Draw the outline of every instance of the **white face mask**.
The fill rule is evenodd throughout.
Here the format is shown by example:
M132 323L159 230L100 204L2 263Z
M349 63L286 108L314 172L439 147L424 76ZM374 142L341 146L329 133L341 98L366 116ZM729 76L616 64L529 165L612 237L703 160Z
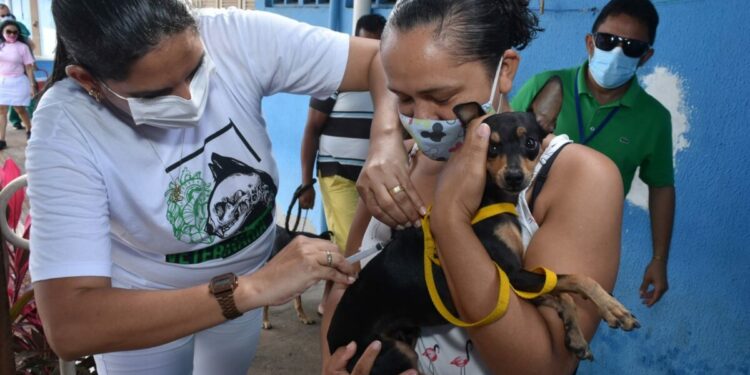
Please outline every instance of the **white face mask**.
M204 54L202 64L195 73L190 83L190 100L174 95L170 95L153 98L126 98L116 93L104 84L112 94L128 102L132 118L137 126L146 125L166 129L193 127L197 126L204 113L207 102L209 91L210 78L215 69L215 65L208 54Z
M410 134L424 155L431 159L443 161L448 160L453 152L457 151L464 141L464 128L459 119L447 120L421 119L410 117L400 113L400 119L403 126ZM491 88L490 101L482 105L483 110L488 114L502 113L502 94L500 94L498 108L494 109L494 104L497 86L500 76L502 66L503 58L500 59Z

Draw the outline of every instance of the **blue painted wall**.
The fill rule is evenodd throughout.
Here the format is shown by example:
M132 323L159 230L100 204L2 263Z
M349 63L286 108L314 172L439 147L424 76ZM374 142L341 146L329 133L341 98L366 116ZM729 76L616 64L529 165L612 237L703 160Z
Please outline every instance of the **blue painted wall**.
M651 309L641 306L637 293L644 269L651 255L651 245L648 212L628 202L624 219L621 268L615 293L638 317L644 327L633 333L611 331L604 324L591 344L597 361L582 364L578 374L750 374L750 285L745 276L750 262L748 226L745 215L750 211L748 179L747 125L750 113L748 60L750 56L747 21L750 17L749 4L741 0L656 0L661 19L653 59L638 72L642 76L652 73L656 66L662 66L683 79L683 92L690 128L685 135L691 146L676 155L677 211L669 270L670 289L661 302ZM549 0L541 22L546 31L522 53L522 64L515 83L517 87L536 72L580 64L585 58L584 38L604 0ZM280 205L287 205L293 190L299 182L299 151L306 111L306 97L278 95L265 100L264 107L280 168L281 178ZM328 7L311 9L303 8L267 9L315 24L328 26ZM351 30L351 9L343 8L340 27L347 31ZM385 15L388 9L377 10Z

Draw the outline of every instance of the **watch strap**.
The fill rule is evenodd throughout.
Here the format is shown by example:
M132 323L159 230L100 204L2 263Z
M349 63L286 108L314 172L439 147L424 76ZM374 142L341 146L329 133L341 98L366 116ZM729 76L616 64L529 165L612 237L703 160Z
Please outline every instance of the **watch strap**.
M234 299L233 294L233 290L231 290L215 295L215 296L221 308L223 314L226 319L231 320L236 319L243 314L237 309Z
M232 273L226 273L213 278L209 284L209 291L216 299L220 306L223 315L226 319L231 320L243 315L237 308L234 299L233 293L237 286L238 280L237 276Z

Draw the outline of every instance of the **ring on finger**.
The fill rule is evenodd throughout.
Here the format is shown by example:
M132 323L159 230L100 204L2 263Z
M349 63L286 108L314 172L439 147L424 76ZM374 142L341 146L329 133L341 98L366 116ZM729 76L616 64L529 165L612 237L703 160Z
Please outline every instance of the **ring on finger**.
M330 250L327 250L326 253L327 266L330 267L332 266L333 262L333 256Z
M403 192L406 190L400 185L398 185L390 189L391 193L394 195L398 194L399 193Z

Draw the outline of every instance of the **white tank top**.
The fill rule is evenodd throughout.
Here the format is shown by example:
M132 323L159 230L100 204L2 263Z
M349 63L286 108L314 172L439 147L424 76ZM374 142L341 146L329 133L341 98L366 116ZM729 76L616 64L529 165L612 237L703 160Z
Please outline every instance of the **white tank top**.
M466 330L450 325L432 327L426 327L422 329L422 335L419 339L415 349L419 358L420 372L426 375L464 374L492 374L486 368L471 342ZM526 197L528 188L519 194L517 209L521 226L524 246L524 253L533 235L539 227L530 211ZM388 226L373 218L367 228L362 240L361 248L369 248L390 238L392 232ZM567 135L560 135L552 139L540 158L540 162L535 166L533 178L537 176L541 168L558 149L564 145L572 142ZM370 259L365 259L362 263L363 268Z

